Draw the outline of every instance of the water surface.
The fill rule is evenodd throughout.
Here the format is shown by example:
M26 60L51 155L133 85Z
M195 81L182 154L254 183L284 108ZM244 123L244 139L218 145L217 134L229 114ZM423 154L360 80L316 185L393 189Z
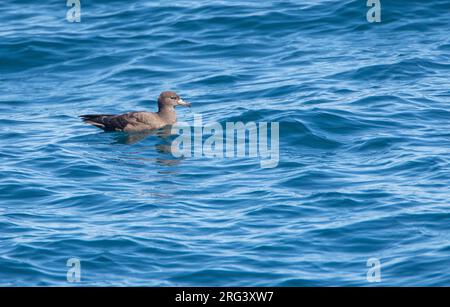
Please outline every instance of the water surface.
M434 286L450 285L450 210L449 206L450 86L450 6L448 1L382 1L382 23L367 23L365 1L293 1L104 1L82 0L81 23L67 23L65 1L14 0L0 9L0 284L9 286L38 285L68 285L66 261L72 256L81 260L83 285L212 286L368 286L366 260L377 257L382 263L382 285L409 286L421 285ZM82 124L77 115L89 113L118 113L135 110L155 110L158 93L171 88L193 103L192 111L179 109L179 118L190 123L196 113L209 121L280 122L280 161L277 168L262 169L258 159L238 159L174 158L167 150L170 141L153 135L131 145L122 134L104 132Z

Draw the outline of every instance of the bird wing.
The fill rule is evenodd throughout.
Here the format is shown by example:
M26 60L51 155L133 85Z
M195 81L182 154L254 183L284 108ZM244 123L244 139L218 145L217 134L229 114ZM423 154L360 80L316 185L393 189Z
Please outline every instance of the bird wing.
M142 130L142 126L148 129L157 128L158 119L156 118L155 114L147 112L131 112L126 114L118 115L110 115L102 114L84 115L80 116L85 123L93 125L106 131L124 131L126 127L129 131L137 130Z
M93 114L91 115L84 115L80 116L86 124L90 124L107 131L122 131L129 123L132 117L129 116L129 114L118 115L98 114Z

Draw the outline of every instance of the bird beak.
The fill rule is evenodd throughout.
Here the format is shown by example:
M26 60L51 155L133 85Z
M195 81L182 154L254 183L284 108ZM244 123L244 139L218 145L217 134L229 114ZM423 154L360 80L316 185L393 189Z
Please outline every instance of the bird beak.
M191 107L191 103L187 102L180 98L178 101L178 105L189 107Z

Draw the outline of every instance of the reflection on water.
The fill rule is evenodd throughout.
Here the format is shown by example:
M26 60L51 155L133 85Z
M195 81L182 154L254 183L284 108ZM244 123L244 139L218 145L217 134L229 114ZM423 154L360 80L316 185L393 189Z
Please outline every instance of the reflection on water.
M140 132L132 133L116 133L116 136L114 141L113 144L121 144L130 145L135 144L144 140L149 136L153 135L158 137L163 140L167 141L170 136L172 135L171 130L171 126L166 126L166 127L156 130L148 130ZM170 147L169 145L169 149L170 151Z
M172 154L171 149L172 135L171 126L167 126L157 130L152 130L144 131L137 133L121 133L111 132L115 134L112 144L134 145L144 141L149 138L156 142L153 147L156 153L162 154L165 156L164 158L158 157L155 159L148 159L140 157L138 160L149 160L154 161L158 164L164 166L172 166L179 165L184 158L183 157L175 158Z

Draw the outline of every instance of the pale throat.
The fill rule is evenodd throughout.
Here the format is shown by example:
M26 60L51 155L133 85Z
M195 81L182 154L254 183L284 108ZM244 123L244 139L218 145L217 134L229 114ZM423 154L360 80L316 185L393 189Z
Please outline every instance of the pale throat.
M157 112L160 117L161 118L165 121L167 122L174 123L176 122L176 112L173 106L161 106Z

